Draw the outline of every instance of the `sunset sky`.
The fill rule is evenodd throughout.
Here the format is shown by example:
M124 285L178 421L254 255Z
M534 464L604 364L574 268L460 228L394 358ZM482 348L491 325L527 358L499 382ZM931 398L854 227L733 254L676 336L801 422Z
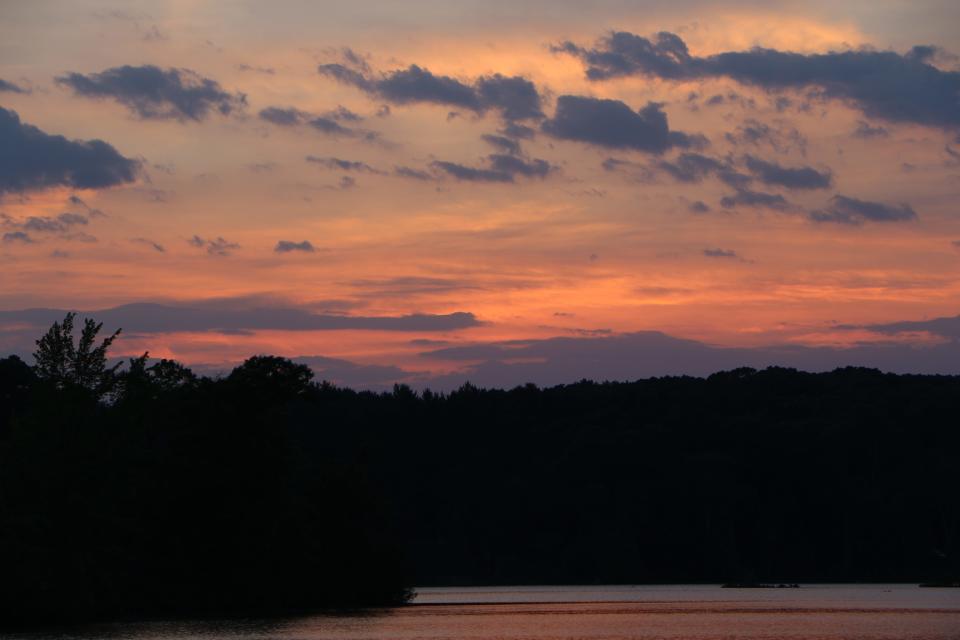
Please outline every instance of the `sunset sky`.
M366 389L407 384L451 389L468 379L485 386L632 378L776 364L814 370L859 364L894 371L960 373L960 3L953 1L576 2L572 1L107 2L39 1L0 3L0 352L30 356L36 336L70 309L124 329L112 355L174 358L207 373L227 369L250 355L268 353L302 359L323 379Z

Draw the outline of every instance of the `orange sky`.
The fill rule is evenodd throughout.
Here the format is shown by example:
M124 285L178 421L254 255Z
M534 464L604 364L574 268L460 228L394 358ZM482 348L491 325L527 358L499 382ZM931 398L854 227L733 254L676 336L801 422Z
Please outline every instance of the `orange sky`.
M0 92L0 105L46 133L81 140L101 139L144 168L135 181L95 190L58 185L1 193L4 233L25 232L27 219L73 212L87 217L80 230L32 233L0 243L0 311L40 308L95 310L136 302L183 305L223 298L362 317L472 312L479 326L441 331L349 330L143 333L130 326L116 348L207 365L234 362L254 353L324 356L436 375L458 370L464 363L423 358L423 339L466 345L567 336L612 335L651 330L714 345L752 347L778 344L846 346L901 337L836 328L958 315L960 307L960 154L956 128L875 117L854 101L807 95L808 88L777 91L719 76L676 80L637 75L595 83L585 78L583 61L549 50L565 39L589 48L613 28L649 37L662 30L678 34L697 57L758 46L808 55L839 50L906 50L914 44L932 44L947 52L934 63L945 73L955 70L960 35L942 26L958 17L949 3L931 3L904 17L901 3L763 3L670 2L650 6L610 1L587 12L579 3L403 3L368 3L353 9L317 3L174 2L47 2L0 6L0 77L23 90ZM470 86L479 76L520 76L535 83L547 118L553 117L558 95L616 99L635 109L661 102L671 130L706 136L710 145L698 153L742 167L747 155L790 168L807 167L833 175L830 189L751 188L784 195L792 210L720 206L733 188L712 177L686 184L649 168L679 156L609 148L543 134L521 141L523 159L542 159L554 167L544 178L517 176L509 183L459 180L434 168L428 181L392 175L398 165L428 171L437 160L480 168L494 149L481 138L506 124L495 110L479 113L447 104L394 102L317 73L317 64L344 62L344 46L364 57L372 78L415 65ZM191 120L143 118L116 99L85 97L53 79L70 72L92 74L125 65L188 69L247 99L243 110ZM891 206L909 204L917 219L899 222L817 223L807 213L827 208L836 194ZM257 115L268 107L294 108L317 117L341 106L363 118L340 123L379 136L374 140L277 125ZM22 327L11 322L0 346L25 354ZM371 170L332 170L307 156L364 162ZM767 142L733 141L751 121L771 131ZM315 251L275 252L279 241L310 242ZM886 131L871 138L853 135L860 123ZM190 241L224 239L222 252ZM603 168L607 158L625 161L615 172ZM790 98L792 107L777 109L776 98ZM708 213L690 210L697 200L709 206Z

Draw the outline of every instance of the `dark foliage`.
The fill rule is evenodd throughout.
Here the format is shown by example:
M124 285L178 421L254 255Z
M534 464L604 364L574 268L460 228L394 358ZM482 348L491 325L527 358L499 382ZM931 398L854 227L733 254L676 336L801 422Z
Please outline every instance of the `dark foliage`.
M544 389L481 390L469 385L445 396L398 386L390 393L357 392L311 382L309 369L281 358L258 355L218 381L199 377L174 362L134 359L118 378L115 395L107 404L83 387L49 385L13 356L0 364L0 620L270 612L403 602L407 585L684 582L955 581L960 573L960 505L955 472L960 466L960 376L898 376L854 367L816 375L787 369L738 369L703 378L658 378L626 383L580 383Z
M296 419L304 392L311 389L309 369L279 358L253 357L225 380L198 379L187 369L166 359L149 366L146 356L135 359L117 379L108 403L101 400L95 389L38 377L15 356L0 363L0 627L102 619L184 616L269 614L399 604L409 598L408 581L386 511L362 464L329 456L325 421L305 427Z

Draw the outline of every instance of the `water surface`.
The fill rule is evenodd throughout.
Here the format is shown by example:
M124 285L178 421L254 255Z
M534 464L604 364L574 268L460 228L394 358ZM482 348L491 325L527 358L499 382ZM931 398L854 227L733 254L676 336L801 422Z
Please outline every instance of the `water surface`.
M313 616L282 620L129 623L93 626L82 630L13 635L3 637L27 640L87 640L95 638L146 640L388 640L574 640L727 640L732 638L838 640L960 640L960 589L924 589L911 585L804 585L799 589L726 589L698 586L524 587L419 589L412 606L347 616Z

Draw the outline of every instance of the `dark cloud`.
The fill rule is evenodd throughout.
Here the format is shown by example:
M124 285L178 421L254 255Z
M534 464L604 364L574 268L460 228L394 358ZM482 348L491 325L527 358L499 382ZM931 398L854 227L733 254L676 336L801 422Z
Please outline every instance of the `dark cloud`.
M465 279L413 276L400 276L391 278L379 279L361 279L345 282L349 286L362 290L360 295L377 299L387 297L408 298L412 296L443 294L455 291L490 289L476 281Z
M500 128L500 133L508 137L519 139L533 139L537 131L531 127L514 122L507 122L501 130Z
M254 72L263 74L268 75L275 75L276 71L273 67L266 67L254 66L242 63L235 66L239 71L250 72Z
M414 179L424 181L432 180L434 176L428 172L421 170L405 166L396 166L394 169L394 175L400 177Z
M831 187L833 181L832 174L829 170L821 172L811 167L802 167L798 168L784 167L776 163L766 161L747 154L745 161L747 167L763 184L781 186L791 189L823 189Z
M639 162L611 157L609 157L602 161L601 166L605 171L623 173L628 176L633 181L644 184L656 182L657 178L657 165L649 166Z
M666 172L678 181L690 183L699 182L704 178L712 173L721 171L727 168L727 164L710 157L695 153L682 153L673 161L660 161L655 164L657 168Z
M482 135L482 139L489 144L502 152L513 155L520 155L521 151L520 144L514 139L509 137L489 134Z
M341 59L348 65L365 73L370 73L371 69L366 56L355 51L349 47L342 47L338 52Z
M899 222L915 220L918 214L907 204L892 205L881 203L861 200L841 195L837 195L832 198L828 207L822 210L814 211L809 214L810 219L816 222L832 222L845 224L858 225L864 222Z
M738 256L736 252L732 250L727 250L719 248L707 248L702 251L704 256L712 258L737 258Z
M960 72L942 70L929 63L936 49L921 45L902 55L892 51L878 51L866 49L818 54L803 54L756 47L748 51L722 53L705 57L692 56L682 39L671 33L662 32L650 39L625 32L611 32L590 49L566 41L553 49L576 56L584 62L588 79L601 80L623 76L644 75L674 80L686 80L710 77L726 77L771 91L813 88L824 97L842 100L855 104L869 117L948 128L960 127L960 109L957 104L960 93Z
M4 233L2 239L4 243L16 243L31 244L35 241L30 237L28 233L20 231L10 232Z
M377 390L391 387L395 383L408 379L415 374L399 367L391 365L361 364L346 360L321 356L299 356L292 359L296 362L309 366L314 372L316 380L325 381L336 385L359 389Z
M56 79L58 83L71 88L76 95L99 99L110 98L126 106L141 119L167 119L200 121L212 112L229 115L242 110L246 104L246 95L227 93L217 82L186 69L162 69L153 65L135 66L126 65L91 74L69 73Z
M22 94L29 93L27 90L11 82L1 79L0 80L0 92L9 92Z
M456 163L444 161L435 161L431 163L431 167L450 175L458 180L476 182L513 182L514 178L511 174L503 171L497 171L492 169L478 168L471 167Z
M584 337L557 337L539 340L519 340L435 349L420 354L427 359L464 363L465 367L456 373L417 380L417 385L442 390L456 388L468 380L479 387L510 388L531 382L543 386L572 383L585 378L593 380L633 380L652 377L687 375L704 377L713 373L745 366L761 369L770 366L792 367L807 371L827 371L846 366L869 367L899 373L960 373L960 342L955 340L945 344L923 346L895 343L865 344L848 348L811 347L779 345L750 348L723 348L650 331L644 332Z
M860 120L857 127L854 131L852 135L857 138L865 139L880 138L884 138L889 137L889 131L885 128L881 126L875 126L865 121Z
M470 84L448 76L437 75L417 65L375 76L368 71L358 71L343 64L333 63L320 65L317 69L319 73L343 83L352 85L374 96L395 104L429 103L457 107L481 114L489 110L497 110L508 121L542 118L541 97L534 84L528 80L519 76L508 77L498 74L480 77Z
M143 245L150 248L159 253L165 253L165 247L161 244L147 238L141 237L133 238L129 241L136 244Z
M781 211L787 211L794 207L781 195L754 191L746 189L740 189L733 195L725 196L721 199L720 203L723 208L729 209L741 207L754 208L763 208Z
M925 332L960 342L960 316L943 317L919 321L905 321L881 324L853 325L840 325L840 329L865 329L879 333L890 335L905 333Z
M556 110L553 118L542 123L542 130L555 138L578 141L606 148L628 149L660 154L674 147L684 148L702 146L706 141L700 136L692 136L679 132L669 130L666 114L662 111L660 104L651 102L637 112L621 101L569 95L558 97Z
M741 173L731 168L725 168L720 170L716 171L716 177L725 184L735 189L740 190L744 189L754 180L751 176Z
M47 134L36 127L21 122L17 113L0 107L0 196L9 192L20 193L60 186L81 189L97 189L133 182L140 171L140 162L123 156L112 146L101 140L69 140L63 136Z
M187 241L193 247L205 249L208 254L215 256L229 256L233 250L238 249L240 245L226 240L222 237L218 237L214 239L205 239L197 235L195 235Z
M330 330L370 330L412 332L447 331L474 327L480 324L473 314L464 312L437 315L425 314L414 314L399 316L358 316L317 314L307 308L295 306L278 301L245 303L229 300L190 304L135 303L110 308L80 312L82 316L95 318L110 328L122 328L128 333L209 332L230 332L264 330L311 331ZM21 323L40 328L44 328L64 317L67 309L25 309L0 312L0 325Z
M535 158L527 160L513 155L493 154L488 157L492 170L504 172L513 176L520 176L532 178L545 178L552 172L557 170L557 167L544 160Z
M778 121L774 127L753 118L748 118L739 125L735 131L726 133L724 138L731 144L739 146L743 145L756 146L768 146L778 153L788 153L796 147L804 155L806 151L806 139L797 129Z
M327 135L349 137L360 137L370 141L377 140L380 135L372 131L344 126L340 122L356 122L362 120L360 116L342 107L318 116L292 107L278 107L273 106L262 109L258 114L260 119L282 127L289 127L308 126Z
M579 58L587 65L587 77L592 80L601 80L617 77L644 74L671 79L683 79L694 77L690 67L694 58L690 55L686 45L680 37L668 32L661 32L655 35L652 40L626 32L611 32L592 49L583 48L568 41L551 48L556 52L567 53Z
M698 200L693 202L688 205L688 210L694 213L700 214L709 212L711 210L709 206L702 201Z
M343 126L336 121L330 118L320 116L312 119L306 122L307 125L327 135L337 135L352 136L357 134L353 130Z
M290 107L268 107L261 110L257 115L262 119L273 124L281 126L294 126L302 124L311 117L309 113Z
M340 105L339 105L334 109L322 114L325 117L336 121L357 122L362 121L364 118L358 114Z
M88 225L88 217L79 214L67 212L55 216L32 216L18 220L0 213L0 218L4 227L19 229L34 233L48 233L63 234L69 232L72 227Z
M320 165L333 170L362 172L381 175L386 173L379 170L362 161L353 161L332 157L320 157L308 155L306 161Z
M479 78L474 84L480 101L484 108L494 108L500 110L504 118L509 121L539 119L544 117L541 107L541 97L533 83L526 79L518 76L506 77L499 74Z
M74 206L79 207L84 210L89 218L96 218L107 217L105 213L99 209L89 206L86 202L76 195L70 195L67 200L68 203Z
M462 181L512 183L518 177L543 179L558 169L543 159L525 159L514 155L496 154L490 154L486 159L488 166L479 168L443 161L436 161L431 163L431 167Z
M296 252L315 253L315 247L309 241L305 240L298 242L283 240L279 240L273 250L277 253L285 253Z
M318 69L318 73L336 80L342 83L352 85L370 93L376 93L376 88L374 82L370 80L361 72L350 68L342 64L336 63L319 65Z

